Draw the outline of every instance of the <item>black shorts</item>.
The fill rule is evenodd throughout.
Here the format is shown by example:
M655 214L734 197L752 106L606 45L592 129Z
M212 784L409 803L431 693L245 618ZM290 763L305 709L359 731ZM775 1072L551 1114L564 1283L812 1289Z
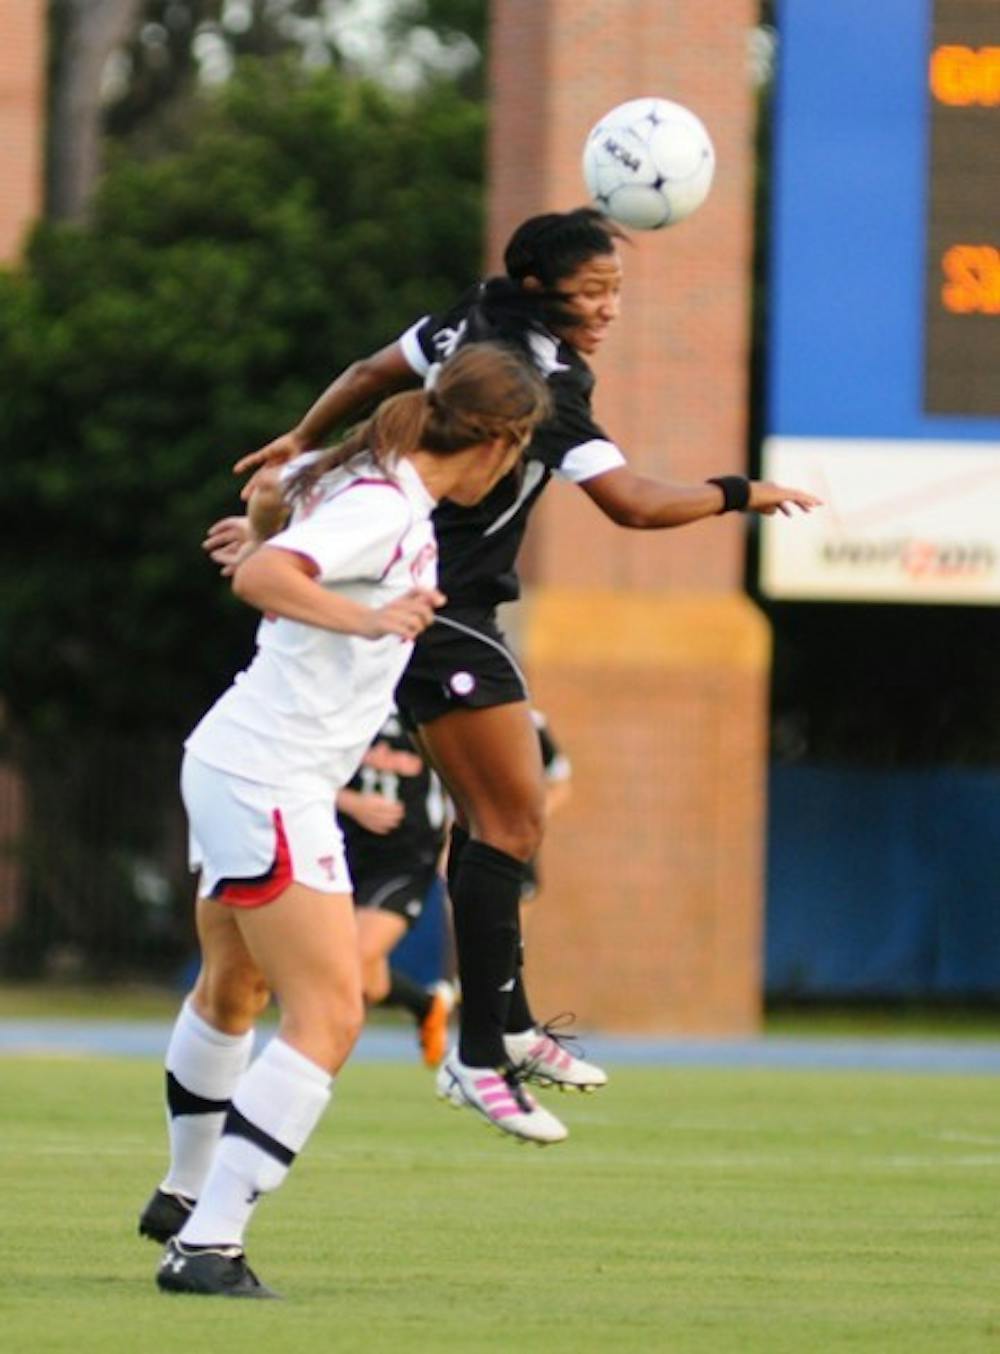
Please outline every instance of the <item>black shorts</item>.
M425 900L436 875L435 867L416 872L375 875L354 881L354 905L359 908L368 908L398 915L403 919L409 929L416 925L422 914Z
M411 728L426 724L453 710L461 708L486 708L529 699L526 679L508 647L492 610L456 610L439 617L420 638L396 691L396 704Z

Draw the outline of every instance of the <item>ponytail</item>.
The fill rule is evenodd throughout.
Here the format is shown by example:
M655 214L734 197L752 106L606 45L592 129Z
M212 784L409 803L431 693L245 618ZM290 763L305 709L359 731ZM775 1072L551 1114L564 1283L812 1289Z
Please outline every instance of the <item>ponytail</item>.
M419 447L432 411L425 391L420 390L400 393L386 400L368 420L353 427L339 444L321 452L290 476L285 490L291 503L303 500L323 476L366 454L370 455L385 472L391 475L393 458Z
M292 474L285 489L290 502L301 501L324 475L367 454L391 477L396 459L418 450L445 457L506 435L512 441L523 440L550 411L550 396L543 380L527 360L511 348L493 343L477 343L461 349L441 366L434 387L400 393L384 401L366 422L351 430L340 444L319 454Z

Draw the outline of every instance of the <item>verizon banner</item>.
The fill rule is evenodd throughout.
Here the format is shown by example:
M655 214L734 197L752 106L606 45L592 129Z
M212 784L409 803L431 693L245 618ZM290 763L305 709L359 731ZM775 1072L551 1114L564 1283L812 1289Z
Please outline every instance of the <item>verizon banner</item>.
M826 508L797 519L763 522L760 580L761 591L774 599L855 600L906 603L997 604L1000 600L1000 443L925 442L773 436L764 443L764 478L813 490L825 500Z

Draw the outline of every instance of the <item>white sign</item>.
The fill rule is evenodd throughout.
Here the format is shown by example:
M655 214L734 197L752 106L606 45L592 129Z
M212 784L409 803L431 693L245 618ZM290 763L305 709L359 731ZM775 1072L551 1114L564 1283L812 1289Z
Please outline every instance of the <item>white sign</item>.
M990 443L772 437L764 443L763 478L815 492L826 504L807 516L763 520L760 586L765 595L778 599L850 600L985 605L1000 603L1000 443Z

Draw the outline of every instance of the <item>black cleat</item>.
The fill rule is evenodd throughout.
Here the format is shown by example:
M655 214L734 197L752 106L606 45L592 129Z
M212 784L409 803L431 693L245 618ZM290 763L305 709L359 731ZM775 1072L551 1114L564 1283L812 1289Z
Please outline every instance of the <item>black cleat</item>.
M196 1202L186 1196L157 1189L146 1205L139 1218L138 1229L139 1234L161 1243L167 1242L180 1231L193 1209Z
M281 1295L260 1282L248 1265L244 1254L238 1247L228 1246L217 1247L188 1245L173 1238L168 1243L156 1276L156 1284L163 1292L256 1299L278 1299Z

